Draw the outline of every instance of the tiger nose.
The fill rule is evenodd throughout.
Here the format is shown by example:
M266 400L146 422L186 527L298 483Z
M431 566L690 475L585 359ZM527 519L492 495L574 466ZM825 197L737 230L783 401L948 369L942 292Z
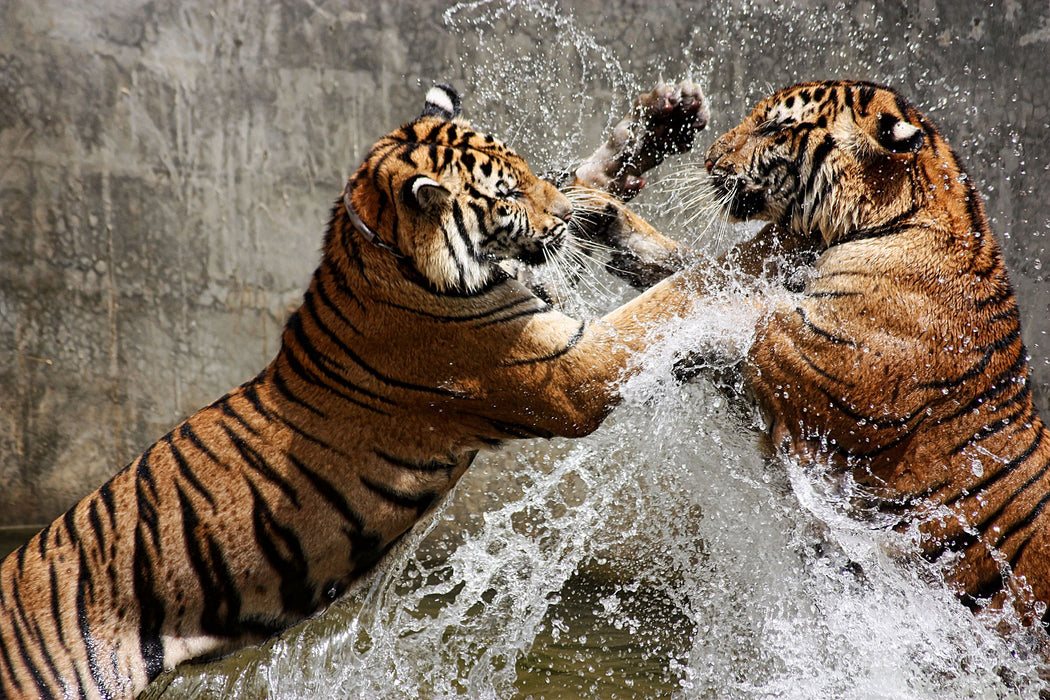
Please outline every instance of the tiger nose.
M548 209L550 214L564 222L568 222L572 217L574 209L572 203L566 197L562 196L552 202Z
M712 158L707 158L704 163L706 171L710 174L714 168L715 162Z

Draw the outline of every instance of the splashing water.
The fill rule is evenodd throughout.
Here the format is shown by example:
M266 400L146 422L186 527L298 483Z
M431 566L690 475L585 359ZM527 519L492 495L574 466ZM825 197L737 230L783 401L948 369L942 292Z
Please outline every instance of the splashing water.
M760 455L758 418L745 399L734 367L751 340L755 317L726 290L705 304L641 361L645 369L623 386L624 403L596 433L582 440L532 441L479 457L448 501L402 541L381 566L344 601L270 642L213 663L187 666L153 684L144 697L483 698L973 698L1036 697L1042 686L1037 671L1037 639L994 632L992 621L973 616L945 587L936 568L917 557L912 538L847 513L847 498L813 470ZM581 152L580 126L602 118L607 128L640 87L615 58L553 3L483 1L456 5L444 14L448 27L473 41L467 68L472 120L505 138L540 166L565 165L565 154ZM707 356L709 368L688 384L674 382L670 372L681 355L700 350ZM543 97L544 83L579 84L580 100L554 105ZM622 301L618 287L572 300L578 309L597 310ZM659 189L649 210L671 211L677 186ZM532 30L555 36L539 48L526 40ZM687 70L701 76L713 65L701 55Z

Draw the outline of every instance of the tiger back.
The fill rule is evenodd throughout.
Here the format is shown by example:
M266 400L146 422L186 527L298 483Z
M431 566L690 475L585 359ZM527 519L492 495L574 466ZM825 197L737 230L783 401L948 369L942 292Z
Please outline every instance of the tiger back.
M562 193L533 174L522 159L497 140L458 120L459 98L452 89L441 85L429 92L422 116L377 141L333 208L320 263L299 306L285 326L278 355L258 376L191 416L0 564L0 695L6 698L76 697L101 698L133 697L161 672L185 660L222 653L271 635L335 601L457 483L479 449L496 447L507 439L583 435L595 429L618 400L617 382L635 369L630 359L650 344L663 321L688 311L680 280L672 280L591 324L561 314L501 270L502 260L538 261L568 237L573 207Z

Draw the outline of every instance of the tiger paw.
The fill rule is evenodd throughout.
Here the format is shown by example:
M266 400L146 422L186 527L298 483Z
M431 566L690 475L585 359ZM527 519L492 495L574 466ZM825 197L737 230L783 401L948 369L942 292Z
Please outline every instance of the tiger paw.
M638 194L646 183L644 173L660 164L667 155L682 153L691 148L695 135L707 125L709 114L708 105L699 87L691 81L685 80L675 86L660 84L650 92L642 95L637 99L626 117L615 126L606 142L578 167L575 174L580 183L609 193L627 202Z

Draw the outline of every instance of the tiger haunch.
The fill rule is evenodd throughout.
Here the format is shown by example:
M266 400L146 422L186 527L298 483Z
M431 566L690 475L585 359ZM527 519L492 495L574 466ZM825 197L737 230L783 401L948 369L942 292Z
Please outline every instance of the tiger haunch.
M219 654L272 635L336 600L453 487L479 450L518 438L583 435L595 429L618 400L617 383L635 369L630 359L656 338L661 323L688 310L685 277L668 282L590 325L559 313L501 270L500 261L540 259L567 235L573 207L562 193L531 173L525 162L502 144L457 119L459 99L451 88L439 86L429 94L423 116L379 139L335 205L318 267L299 307L286 324L277 356L258 376L196 413L0 564L0 696L7 698L69 697L100 698L132 697L161 672L187 659Z

